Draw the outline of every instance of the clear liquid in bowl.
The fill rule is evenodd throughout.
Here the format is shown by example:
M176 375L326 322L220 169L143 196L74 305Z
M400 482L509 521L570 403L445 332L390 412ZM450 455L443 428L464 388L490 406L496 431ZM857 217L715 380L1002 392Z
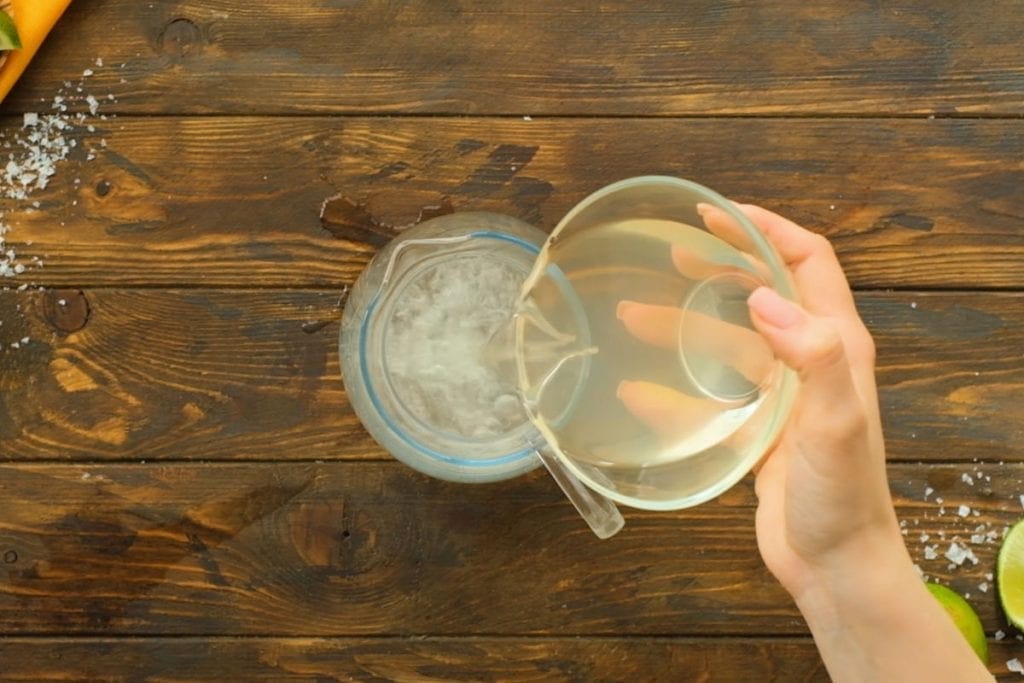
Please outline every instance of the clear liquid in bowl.
M762 264L704 229L669 220L641 218L587 226L584 232L557 235L545 248L524 289L513 324L519 386L529 414L547 440L572 460L601 467L648 468L718 451L740 464L747 459L736 449L764 447L742 431L745 424L763 403L778 363L750 321L745 298L764 281Z

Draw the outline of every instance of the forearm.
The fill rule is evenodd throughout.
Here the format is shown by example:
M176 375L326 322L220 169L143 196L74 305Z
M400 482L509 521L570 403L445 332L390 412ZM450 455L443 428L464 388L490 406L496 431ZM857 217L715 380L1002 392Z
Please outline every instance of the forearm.
M952 683L989 682L993 679L941 606L930 594L914 570L909 557L901 548L899 553L886 552L883 559L865 555L851 561L844 571L823 573L821 579L811 582L797 598L797 604L808 623L829 673L836 683L872 681L948 681Z

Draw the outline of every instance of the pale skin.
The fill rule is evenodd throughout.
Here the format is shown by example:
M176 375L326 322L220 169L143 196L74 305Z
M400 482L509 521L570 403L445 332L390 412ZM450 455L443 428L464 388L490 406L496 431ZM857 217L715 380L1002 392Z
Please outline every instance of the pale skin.
M903 542L888 485L875 377L875 343L860 318L839 261L827 240L770 211L749 204L738 207L774 246L791 273L801 305L793 304L766 287L755 290L748 301L752 321L776 357L798 373L801 387L792 414L779 440L763 461L756 474L758 548L767 567L791 595L808 624L829 673L835 682L916 681L963 683L994 680L919 577ZM663 434L671 434L672 417L694 412L696 400L644 382L626 382L620 389L620 398L635 415ZM637 337L655 345L665 322L653 308L631 304L618 311L624 325ZM702 204L701 213L709 231L734 244L743 239L732 218L720 209ZM747 357L741 364L756 370L764 359ZM685 274L686 264L674 259L679 271Z

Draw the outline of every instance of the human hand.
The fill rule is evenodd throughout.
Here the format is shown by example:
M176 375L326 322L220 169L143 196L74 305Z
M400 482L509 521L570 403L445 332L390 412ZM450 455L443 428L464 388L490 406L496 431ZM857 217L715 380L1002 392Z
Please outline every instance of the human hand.
M887 483L884 448L874 373L875 351L873 340L857 313L854 300L836 255L826 239L758 206L745 205L740 208L776 248L791 273L802 305L795 305L765 287L754 292L748 300L753 323L779 358L800 375L800 389L789 422L757 472L756 489L759 501L756 522L759 549L768 567L796 600L821 575L835 576L836 572L857 572L863 557L888 558L900 563L907 558ZM704 217L709 224L731 220L725 213L711 207Z
M903 542L887 483L885 455L874 373L875 346L856 310L853 297L834 251L826 240L763 208L747 205L739 207L773 244L791 272L802 306L797 306L768 289L758 289L747 299L753 321L778 358L799 374L801 386L790 420L758 471L756 527L759 550L768 568L792 595L808 623L831 677L837 681L889 680L992 681L990 675L919 578ZM729 220L724 212L713 210L705 221Z
M874 368L875 345L858 315L849 286L830 244L824 239L765 209L743 204L739 208L776 248L793 278L801 305L794 304L766 287L753 291L747 303L755 329L767 343L769 353L799 374L800 386L791 416L776 443L762 461L756 475L758 548L768 568L791 594L807 620L831 676L837 681L887 680L984 681L993 680L919 578L904 545L888 487ZM695 407L649 383L630 383L620 397L630 410L662 435L682 421L687 410L700 419ZM630 303L618 315L631 334L653 345L666 345L681 321L667 309ZM725 211L702 205L701 214L709 231L742 250L742 232ZM719 349L726 363L734 348L750 347L749 331L732 325L715 329L712 351ZM761 352L732 364L738 372L755 382L766 362ZM677 269L685 275L689 265L672 253Z

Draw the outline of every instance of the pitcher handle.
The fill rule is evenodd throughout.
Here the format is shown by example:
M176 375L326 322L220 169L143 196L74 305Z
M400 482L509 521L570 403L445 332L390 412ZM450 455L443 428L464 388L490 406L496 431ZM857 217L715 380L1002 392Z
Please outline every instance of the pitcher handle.
M536 450L541 461L564 493L595 534L601 539L608 539L621 530L624 525L624 519L613 501L587 487L548 449L543 447Z

